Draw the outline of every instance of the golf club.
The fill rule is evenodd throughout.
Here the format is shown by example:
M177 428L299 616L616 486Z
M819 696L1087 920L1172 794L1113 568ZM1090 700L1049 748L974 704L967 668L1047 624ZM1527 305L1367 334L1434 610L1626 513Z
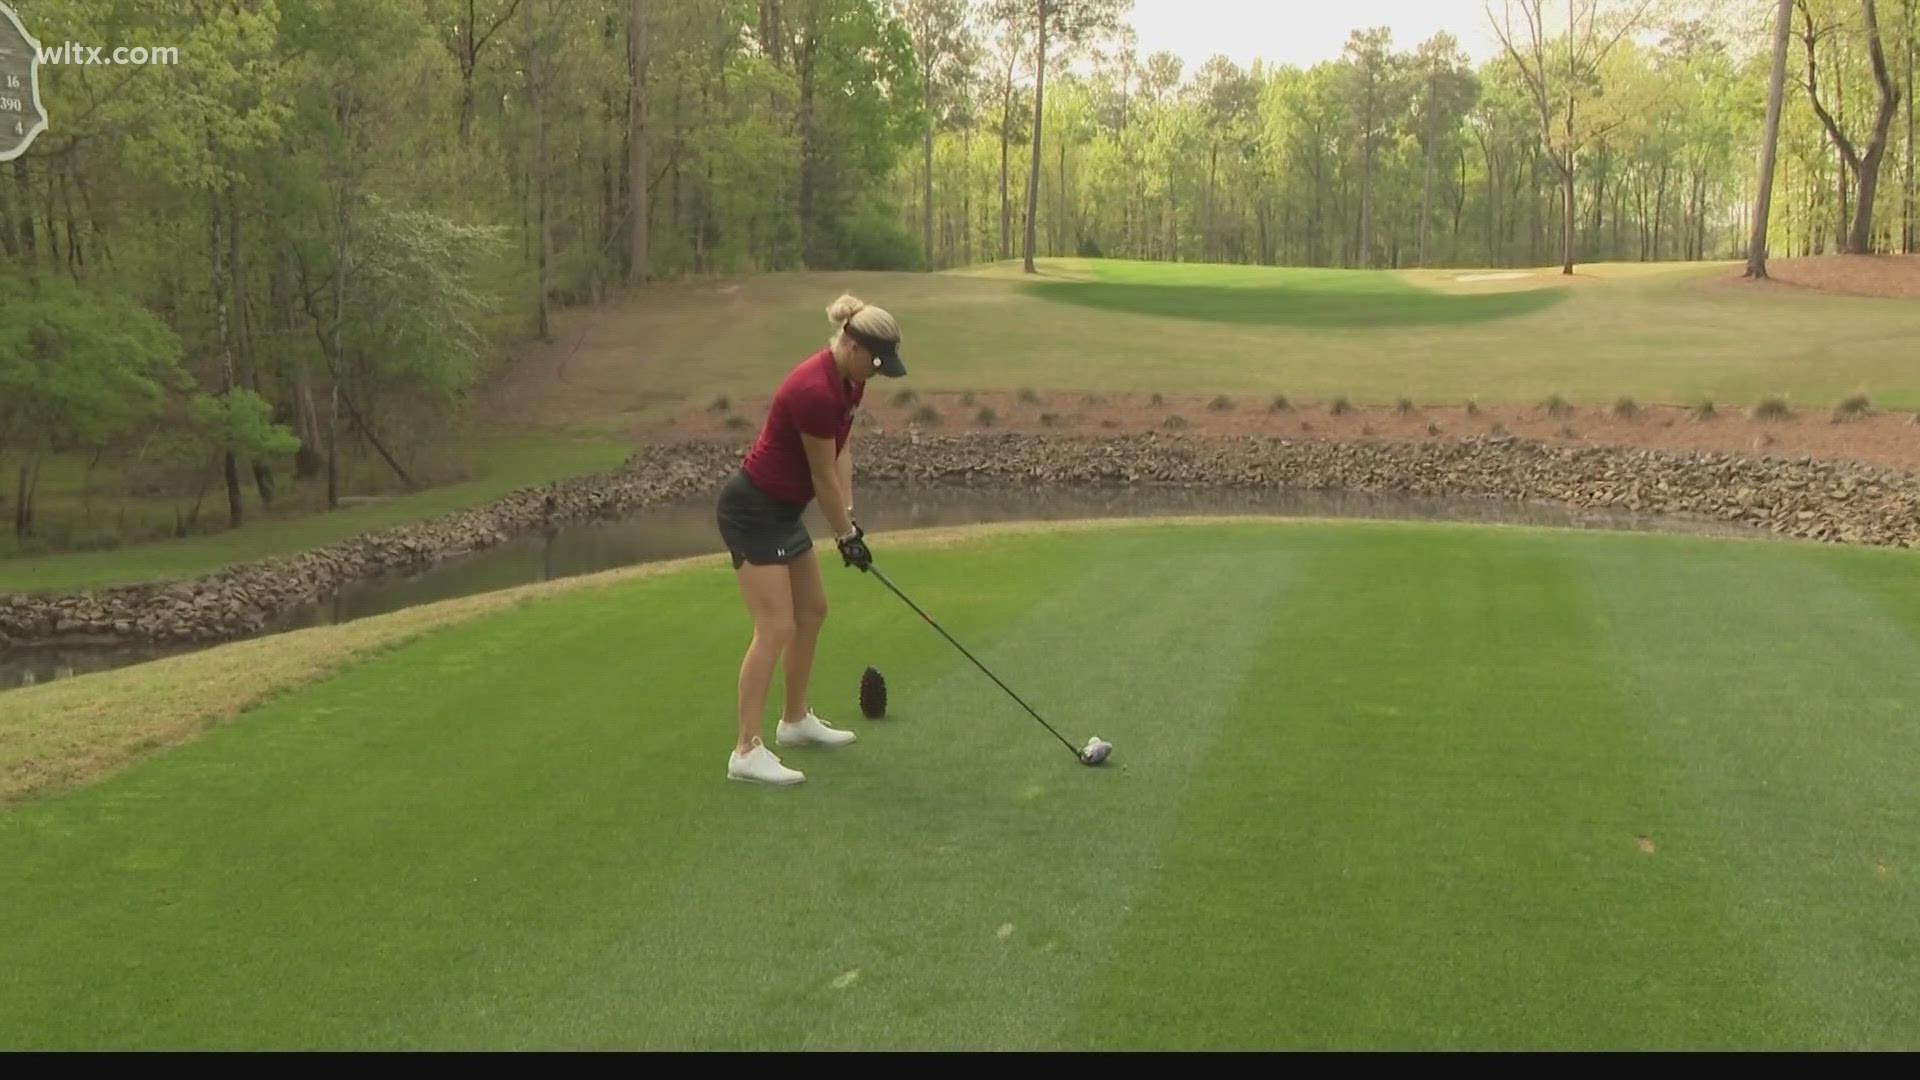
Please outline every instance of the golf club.
M922 609L909 598L879 569L870 564L863 569L868 570L985 673L1037 721L1059 740L1083 765L1098 765L1107 760L1113 749L1112 744L1095 737L1090 739L1085 749L1078 749L1046 721Z

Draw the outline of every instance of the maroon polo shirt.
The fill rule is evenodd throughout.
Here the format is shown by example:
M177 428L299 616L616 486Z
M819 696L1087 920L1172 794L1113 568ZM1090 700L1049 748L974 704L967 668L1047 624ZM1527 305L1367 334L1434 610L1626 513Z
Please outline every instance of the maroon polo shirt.
M743 468L753 483L771 497L794 505L806 505L815 495L812 472L800 435L834 439L836 459L845 446L852 427L853 415L864 394L864 383L853 383L840 374L830 349L824 349L792 369L776 393L758 439L743 461Z

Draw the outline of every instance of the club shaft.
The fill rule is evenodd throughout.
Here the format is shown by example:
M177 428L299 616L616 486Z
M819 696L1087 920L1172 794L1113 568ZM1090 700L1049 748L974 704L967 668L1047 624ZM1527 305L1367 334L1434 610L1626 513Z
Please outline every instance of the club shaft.
M876 567L868 566L869 570L903 601L977 666L1078 758L1079 752L1070 741L1060 734L980 661L946 631L930 616L901 591L889 578Z

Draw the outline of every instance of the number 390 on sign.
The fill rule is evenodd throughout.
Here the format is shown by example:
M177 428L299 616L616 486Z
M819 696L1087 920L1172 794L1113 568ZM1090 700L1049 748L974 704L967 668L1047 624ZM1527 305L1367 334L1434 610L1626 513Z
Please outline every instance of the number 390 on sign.
M22 99L16 97L0 96L0 111L23 112L25 111Z

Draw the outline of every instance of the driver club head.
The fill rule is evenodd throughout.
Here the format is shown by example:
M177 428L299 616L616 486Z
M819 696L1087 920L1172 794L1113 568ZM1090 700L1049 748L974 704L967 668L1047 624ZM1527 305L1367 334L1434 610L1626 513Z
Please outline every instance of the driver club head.
M1090 766L1097 766L1105 762L1111 754L1113 747L1111 743L1101 740L1096 736L1091 738L1081 752L1080 757L1083 764Z

